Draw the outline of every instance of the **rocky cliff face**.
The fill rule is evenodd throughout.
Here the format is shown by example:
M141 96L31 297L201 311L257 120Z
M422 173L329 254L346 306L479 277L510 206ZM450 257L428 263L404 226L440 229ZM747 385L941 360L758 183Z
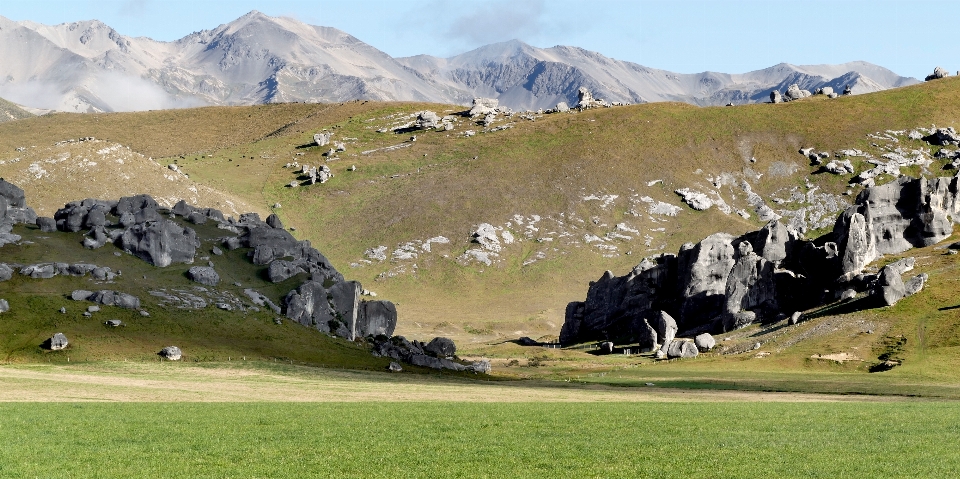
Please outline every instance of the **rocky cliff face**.
M903 253L914 247L930 246L949 237L960 220L960 177L918 178L902 177L890 183L865 189L851 206L838 217L832 233L810 240L774 219L760 230L736 237L718 232L695 244L685 244L677 255L665 254L647 258L626 276L616 277L609 271L590 285L585 301L569 303L560 339L564 345L593 340L636 341L645 337L663 313L676 318L680 333L731 331L756 322L782 320L800 311L839 300L858 299L864 307L888 306L922 289L927 275L919 274L905 281L900 276L913 268L913 261L903 260L884 267L878 274L864 274L864 268L882 255Z

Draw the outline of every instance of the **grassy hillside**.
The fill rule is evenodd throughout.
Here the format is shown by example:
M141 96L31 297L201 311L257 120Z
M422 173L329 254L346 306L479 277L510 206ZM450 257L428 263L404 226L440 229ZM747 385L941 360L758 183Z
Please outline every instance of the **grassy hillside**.
M208 254L222 232L212 225L190 225L203 240L197 255L214 261L222 282L216 287L204 287L188 280L185 273L191 265L178 264L161 269L108 245L95 251L82 248L83 233L41 233L36 226L14 227L14 233L24 237L20 244L7 244L2 249L2 262L22 265L43 262L85 263L108 267L121 274L113 281L97 281L89 274L83 277L58 276L48 279L34 279L16 273L10 281L0 282L0 297L9 301L10 310L0 315L0 361L52 363L103 361L158 361L157 351L166 346L175 345L183 349L185 361L206 363L232 360L273 361L356 369L383 370L389 361L372 357L364 345L336 339L289 321L275 324L276 315L267 308L226 311L214 306L218 301L236 305L241 297L250 306L242 290L252 287L275 302L305 279L303 273L282 283L273 284L264 279L264 268L253 265L247 257L248 248L225 251L223 257ZM93 291L107 289L132 294L140 299L142 309L150 316L142 316L139 310L103 305L88 318L83 313L96 303L70 300L70 292L79 289ZM209 303L205 308L181 307L170 301L162 301L155 293L168 293L182 298L199 297ZM63 332L71 342L63 351L50 351L41 347L42 343L56 332ZM122 320L123 326L111 327L103 324L112 319Z
M18 105L2 98L0 98L0 123L23 119L26 118L34 117L35 115L25 110Z
M398 303L399 333L419 337L450 335L475 353L510 356L510 350L486 346L519 336L556 336L566 302L583 299L588 282L609 269L621 275L647 254L676 251L681 245L720 230L736 234L762 226L740 185L744 180L764 198L789 197L792 190L815 191L849 202L859 189L847 186L846 178L821 173L796 151L804 146L831 152L847 147L876 151L874 133L932 126L960 126L960 79L949 79L868 95L733 107L699 108L683 104L662 103L501 120L493 126L512 123L511 129L489 132L463 117L447 132L377 133L383 128L410 120L413 113L424 108L448 115L455 107L425 104L356 102L331 105L292 104L95 115L58 114L0 125L0 160L17 145L44 145L67 137L92 136L116 141L163 164L175 163L197 183L235 195L265 210L273 210L302 238L310 239L347 277L361 280L367 288ZM816 339L786 344L803 329L782 334L789 359L773 368L856 369L855 363L833 364L808 357L848 346L871 350L860 358L870 362L880 354L887 336L909 333L905 354L953 357L957 310L937 308L953 305L948 279L955 258L930 253L935 260L917 270L931 273L930 290L891 309L831 317L841 321L874 321L874 334L852 340L831 328ZM483 221L510 231L521 241L506 245L491 265L458 259L470 247L470 234ZM682 204L672 190L683 187L710 189L713 183L733 210L745 210L750 218L711 209L698 213ZM324 184L287 187L297 176L291 163L329 166L336 176ZM326 158L327 147L311 146L313 133L327 129L347 150ZM683 207L675 218L648 213L643 197ZM410 242L416 258L391 260L392 253ZM386 261L368 260L364 251L385 245ZM432 243L428 253L421 243L441 235L450 243ZM903 140L904 148L930 148L924 142ZM625 235L598 243L586 239L617 233ZM389 151L362 152L403 144L409 146ZM937 163L927 173L918 169L911 174L939 174ZM541 218L533 230L527 228L535 214ZM926 327L939 332L932 343ZM636 232L616 230L619 223Z

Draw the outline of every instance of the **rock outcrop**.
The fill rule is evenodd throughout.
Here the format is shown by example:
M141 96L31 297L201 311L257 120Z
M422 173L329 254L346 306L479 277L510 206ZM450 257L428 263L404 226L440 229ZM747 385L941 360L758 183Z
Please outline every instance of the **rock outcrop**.
M210 286L218 286L220 279L219 275L213 267L203 266L193 266L187 272L187 277L191 280L198 283Z
M352 340L361 337L381 335L389 336L393 334L397 318L395 305L388 301L360 301L361 284L354 281L341 281L326 287L320 282L311 280L304 283L298 288L288 293L284 301L286 308L286 317L303 325Z
M949 72L945 69L939 66L937 66L932 74L925 77L925 81L929 81L943 78L949 76Z
M417 366L435 369L447 369L455 371L468 371L485 374L489 373L491 369L489 361L484 360L466 364L459 361L452 353L457 349L451 340L444 338L436 338L426 345L418 340L410 341L402 336L397 336L390 338L383 336L374 337L373 353L375 356L389 358Z
M835 301L846 293L849 298L868 297L875 306L888 306L922 289L928 278L922 274L904 280L901 276L913 266L907 259L884 267L877 275L864 275L865 268L878 258L938 243L952 235L954 223L960 222L960 177L916 178L901 177L892 183L863 189L853 204L838 217L832 233L813 240L804 239L796 230L774 219L760 230L737 237L722 233L713 234L696 244L684 244L677 255L662 254L646 258L626 276L616 277L609 271L589 286L586 301L569 303L559 340L564 344L591 341L639 342L641 349L655 342L669 358L673 338L657 322L664 316L677 318L677 334L728 331L757 322L770 322L790 317L794 312Z

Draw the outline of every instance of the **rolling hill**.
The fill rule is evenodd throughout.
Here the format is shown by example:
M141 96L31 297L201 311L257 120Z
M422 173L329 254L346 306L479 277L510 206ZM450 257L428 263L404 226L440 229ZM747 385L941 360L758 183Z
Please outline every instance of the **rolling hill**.
M673 250L718 231L739 234L759 228L770 211L800 227L811 239L832 228L834 218L862 188L847 175L828 174L797 151L809 147L834 157L843 150L867 151L872 157L847 156L858 173L874 166L869 160L892 154L917 154L931 162L901 169L908 176L952 175L931 145L910 135L913 130L959 125L960 82L951 78L898 89L835 99L816 97L789 103L702 108L680 103L658 103L540 115L504 115L487 127L465 116L451 116L452 130L409 130L421 110L450 116L462 108L442 104L351 101L337 104L284 104L99 115L55 114L0 125L0 175L9 177L41 160L19 161L16 146L50 147L64 136L94 136L120 143L162 165L174 163L196 184L237 196L250 205L277 213L299 238L310 239L342 272L398 304L398 333L418 337L444 335L456 338L467 351L493 356L530 354L502 342L522 336L557 337L567 302L582 299L588 282L609 270L620 276L650 254ZM700 363L706 370L737 364L747 375L753 368L864 371L867 363L810 360L811 355L859 351L861 360L879 357L897 334L909 338L900 354L909 359L897 374L941 377L956 358L956 300L952 282L957 260L934 247L907 253L918 257L918 269L932 278L924 292L888 309L828 314L796 329L748 329L731 336L732 345L769 338L775 359L761 363L719 356ZM328 166L334 176L326 183L291 187L303 165ZM701 212L686 206L674 190L695 189L713 198L714 206ZM583 364L574 351L546 352L545 361L556 361L561 372ZM486 248L472 239L485 223L495 231L499 249ZM314 145L313 134L327 130L344 151ZM61 202L73 198L63 182Z

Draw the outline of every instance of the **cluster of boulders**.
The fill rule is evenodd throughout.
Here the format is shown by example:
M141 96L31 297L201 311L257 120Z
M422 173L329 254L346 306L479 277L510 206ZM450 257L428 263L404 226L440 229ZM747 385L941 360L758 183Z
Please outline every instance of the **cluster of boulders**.
M299 174L306 179L305 181L312 185L318 183L325 183L335 176L334 175L330 167L326 165L314 166L303 164ZM300 180L294 180L288 185L291 187L296 187L301 184Z
M808 90L800 88L798 84L790 84L784 94L777 90L770 91L770 103L782 103L809 97L813 95L823 95L829 98L837 98L839 95L834 91L833 87L827 86L819 88L813 93ZM843 91L843 95L849 95L853 92L848 84Z
M416 113L417 117L413 125L414 129L425 130L450 131L454 129L454 125L455 117L451 115L440 117L437 113L430 111L421 111Z
M386 357L418 366L436 369L447 369L457 371L471 371L477 373L489 373L491 369L489 361L483 360L465 364L456 357L456 347L454 342L448 338L438 337L425 344L419 341L410 341L402 336L388 337L384 334L374 337L373 355L380 357ZM389 370L398 371L392 362Z
M930 246L951 236L954 222L960 222L960 178L915 179L902 177L893 182L863 190L853 205L839 216L831 233L812 240L774 219L759 230L738 237L718 232L695 244L684 244L678 254L661 254L646 258L626 276L616 277L609 271L590 285L585 301L569 303L560 337L561 344L597 341L639 342L642 349L672 339L660 325L664 317L675 318L678 330L687 335L735 330L754 323L788 319L799 320L798 312L844 299L855 299L862 308L888 306L921 290L927 278L923 273L905 281L900 277L914 266L911 258L888 265L875 274L864 272L867 266L884 255L899 254L915 247Z
M256 266L265 266L267 279L275 283L287 281L299 275L306 277L285 296L281 307L250 288L243 292L256 304L270 308L301 324L350 340L376 337L389 339L396 327L397 311L393 303L381 300L371 301L360 299L364 291L359 282L345 280L326 258L306 240L298 241L284 227L280 218L273 213L263 222L255 212L227 218L217 209L193 207L182 200L170 209L161 207L148 195L124 197L116 201L89 199L69 203L55 213L53 218L39 217L26 205L23 190L0 178L0 231L9 235L12 241L20 241L20 237L12 234L13 224L34 223L45 233L87 231L81 243L88 248L100 248L109 243L157 267L167 267L178 263L193 264L201 241L194 229L181 223L198 224L214 222L224 236L212 239L217 244L210 249L214 255L223 255L223 250L247 248L250 261ZM20 274L34 278L49 278L59 275L81 276L90 275L100 281L119 281L122 277L119 271L84 263L73 264L53 262L29 265L11 265L0 263L0 281L9 280L18 267ZM76 289L69 295L73 300L134 309L141 309L141 299L129 294L112 290L89 291ZM187 278L204 286L217 287L221 280L213 262L206 266L192 266L184 273ZM446 362L451 354L442 356L443 362L414 359L428 366L455 369ZM170 350L169 359L179 358L180 351ZM7 301L1 301L0 306L8 310ZM321 135L319 142L330 140Z

